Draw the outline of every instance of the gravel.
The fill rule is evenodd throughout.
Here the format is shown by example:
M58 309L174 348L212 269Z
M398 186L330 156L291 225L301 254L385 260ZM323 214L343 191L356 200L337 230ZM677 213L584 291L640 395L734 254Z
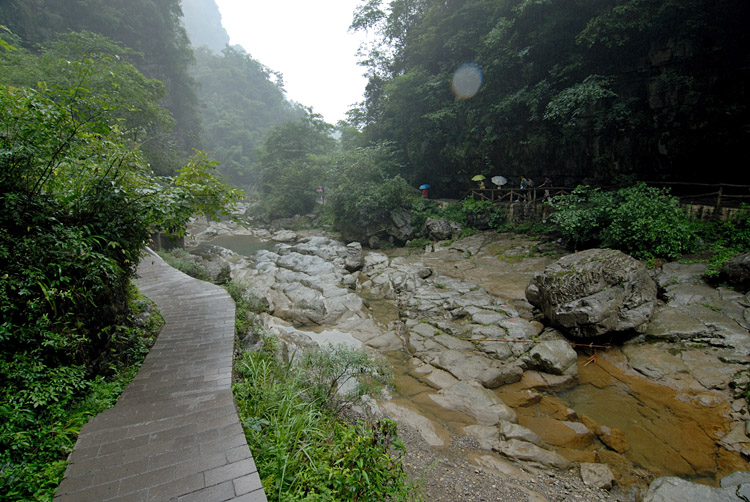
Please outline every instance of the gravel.
M609 501L632 502L638 499L637 494L622 492L610 492L585 485L579 477L577 468L562 472L518 463L514 465L527 475L520 477L504 474L476 465L470 461L469 454L486 455L498 455L481 449L474 439L467 437L452 437L450 445L438 448L428 445L415 430L405 425L399 425L398 434L406 447L403 463L404 468L420 488L423 499L428 502L484 501L521 502L588 502Z

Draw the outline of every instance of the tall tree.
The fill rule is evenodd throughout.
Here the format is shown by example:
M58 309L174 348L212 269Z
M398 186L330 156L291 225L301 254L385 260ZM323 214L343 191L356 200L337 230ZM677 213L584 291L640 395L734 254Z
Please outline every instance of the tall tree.
M507 176L551 176L559 183L574 184L587 180L608 183L619 175L633 175L646 179L705 179L705 166L721 166L711 171L715 181L750 181L750 173L737 174L736 163L750 160L748 150L742 146L750 133L750 110L744 100L750 81L750 53L739 48L750 46L745 25L750 19L750 4L737 0L668 0L660 3L646 0L467 0L462 2L447 0L368 0L356 12L352 27L375 30L380 40L362 60L371 73L363 109L352 113L367 142L396 144L406 166L405 177L430 174L455 188L471 174L503 174ZM458 69L467 64L480 86L468 95L457 90Z
M78 0L74 2L63 2L52 0L6 0L0 4L0 18L9 29L20 36L27 47L50 40L58 33L73 31L88 31L102 34L138 52L141 56L128 56L135 65L146 77L159 79L165 84L167 92L162 102L175 118L177 124L171 137L153 138L166 146L173 145L186 157L198 145L200 134L200 121L195 83L187 71L194 58L189 40L181 23L182 13L179 0ZM178 164L178 159L163 159L154 168L161 172L171 172Z
M261 64L240 48L227 47L218 55L206 48L196 49L196 64L190 71L200 85L199 93L204 134L204 145L220 163L220 170L238 184L254 184L257 180L257 162L256 149L262 145L265 135L270 129L287 121L297 121L305 115L305 110L285 99L282 77Z
M296 122L287 122L272 129L267 135L262 147L259 152L261 194L268 217L283 217L309 213L315 206L315 201L318 196L317 189L323 190L326 183L327 169L330 163L328 157L335 149L336 141L331 135L333 126L323 121L321 116L308 111L307 115Z

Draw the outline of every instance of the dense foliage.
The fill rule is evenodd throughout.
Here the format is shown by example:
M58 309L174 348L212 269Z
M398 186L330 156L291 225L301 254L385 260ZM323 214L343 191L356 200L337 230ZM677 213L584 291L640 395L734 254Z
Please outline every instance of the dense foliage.
M471 198L467 198L457 203L440 206L429 200L423 199L417 199L412 209L415 216L413 223L419 229L427 218L441 218L458 223L466 230L472 230L501 229L507 221L505 211L502 207L490 201L478 201Z
M219 170L236 184L249 185L258 183L258 167L257 149L261 147L269 130L288 121L296 122L306 114L302 108L288 102L285 98L280 75L274 73L238 48L227 47L219 55L204 48L196 50L196 63L191 69L191 73L200 85L199 94L203 127L203 145L220 164Z
M147 77L161 81L167 90L160 104L170 111L175 121L175 129L168 134L151 135L147 149L155 154L149 160L156 171L162 174L170 174L197 145L200 138L200 122L195 82L187 72L193 58L190 43L181 22L182 13L179 0L134 0L113 2L109 0L78 0L74 2L50 0L6 0L0 3L0 21L19 37L19 43L28 49L50 41L65 33L87 31L103 35L131 50L118 53L120 57L132 63Z
M169 119L169 113L157 107L160 86L139 74L132 66L111 56L114 45L100 37L86 34L69 36L43 54L4 54L1 63L13 70L3 74L15 85L0 84L0 373L3 384L0 405L0 499L50 499L64 470L66 457L74 443L78 431L91 415L113 404L126 381L147 351L149 341L134 327L131 282L143 246L156 228L179 232L193 213L200 212L212 216L240 195L213 179L214 165L199 151L175 178L154 178L133 138L145 127L145 117ZM104 52L84 53L90 41ZM133 103L128 97L143 91ZM57 51L65 51L69 58L61 58Z
M346 236L358 235L358 229L370 228L389 224L391 212L398 208L409 208L420 194L415 188L409 186L404 179L397 174L400 164L394 159L393 150L384 146L376 146L367 148L353 148L342 152L331 160L332 168L327 180L329 188L326 197L326 209L330 215L336 229Z
M403 447L396 434L396 423L386 419L371 424L364 421L348 423L337 418L335 411L341 403L334 399L336 386L352 375L379 378L378 368L362 353L340 347L329 350L324 349L304 357L300 365L281 363L276 357L273 342L267 339L264 349L244 352L235 367L239 378L233 389L247 439L269 500L274 501L334 501L343 500L376 501L419 500L418 494L408 481L399 460L399 452Z
M374 30L380 38L362 60L370 75L363 106L351 113L351 121L364 132L363 142L390 142L396 146L405 168L401 175L411 184L430 183L438 194L452 194L475 174L503 174L514 182L523 174L539 180L549 175L558 186L574 186L585 181L607 184L615 174L633 174L642 179L671 179L722 182L749 182L748 173L739 173L733 166L747 164L750 111L744 98L750 81L748 59L750 4L742 0L672 0L657 2L638 0L465 0L363 0L352 25L356 29Z
M296 122L288 122L270 129L258 153L259 167L258 171L259 187L265 216L272 218L287 217L300 214L306 214L312 211L326 186L329 178L328 166L330 161L329 155L335 150L335 141L331 135L332 127L319 116L308 112L303 118Z
M649 187L643 184L612 191L607 191L580 185L571 194L554 197L550 203L556 211L549 218L558 228L563 238L575 249L590 247L607 247L619 249L638 258L651 258L655 257L673 259L696 249L697 243L696 229L679 205L679 201L666 190Z

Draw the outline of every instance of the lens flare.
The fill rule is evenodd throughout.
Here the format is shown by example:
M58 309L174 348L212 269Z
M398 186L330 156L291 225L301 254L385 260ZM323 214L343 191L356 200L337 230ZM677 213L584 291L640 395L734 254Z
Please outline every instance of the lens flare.
M451 81L451 88L453 92L459 99L466 100L475 96L479 89L482 83L483 75L480 67L474 63L465 63L456 70Z

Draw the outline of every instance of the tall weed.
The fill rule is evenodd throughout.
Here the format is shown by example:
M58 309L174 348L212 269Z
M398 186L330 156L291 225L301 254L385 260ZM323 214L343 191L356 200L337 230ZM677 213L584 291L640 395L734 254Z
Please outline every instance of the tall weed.
M272 501L332 501L347 500L370 501L412 501L421 499L404 472L399 459L404 445L397 439L395 422L384 420L372 424L362 421L347 423L337 416L336 411L341 409L333 388L339 386L349 374L358 374L359 363L368 364L342 349L346 354L341 362L341 353L322 351L304 360L301 364L283 364L277 359L274 341L267 338L264 348L257 352L247 351L242 354L235 366L238 379L233 388L242 423L268 498Z

